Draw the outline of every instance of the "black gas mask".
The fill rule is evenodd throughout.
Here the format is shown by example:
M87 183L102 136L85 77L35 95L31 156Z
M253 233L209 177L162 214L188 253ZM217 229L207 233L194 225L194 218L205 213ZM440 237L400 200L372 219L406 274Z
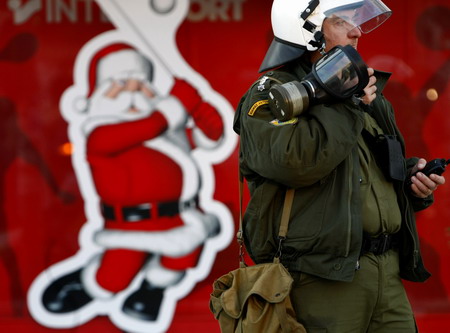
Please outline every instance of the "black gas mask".
M351 46L336 46L328 52L313 65L312 72L307 75L302 81L293 81L280 85L276 85L269 90L269 105L276 118L281 121L286 121L301 114L311 105L327 103L336 100L343 100L355 95L361 94L369 81L367 66L362 59L357 51Z

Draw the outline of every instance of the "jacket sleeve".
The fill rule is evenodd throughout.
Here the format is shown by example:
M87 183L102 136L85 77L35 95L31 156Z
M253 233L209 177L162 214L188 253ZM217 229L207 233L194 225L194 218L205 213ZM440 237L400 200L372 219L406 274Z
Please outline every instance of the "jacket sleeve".
M374 106L381 110L375 114L379 115L383 113L389 116L384 118L376 117L378 123L385 127L385 129L390 133L396 135L398 140L400 141L403 148L403 152L405 155L405 141L396 123L395 118L395 113L392 104L382 95L375 101ZM404 185L404 190L412 207L415 212L425 209L432 205L434 201L434 197L435 196L431 195L425 198L419 198L413 195L411 188L407 186L405 181ZM410 176L412 168L416 165L419 159L418 157L412 157L408 158L405 158L406 170L406 180L408 180Z
M291 187L301 187L311 185L326 177L345 159L350 155L351 151L357 143L357 139L363 129L363 116L361 110L350 101L328 105L321 104L311 107L299 117L283 123L276 121L268 104L268 91L273 82L269 79L270 83L264 86L255 84L237 109L238 114L235 118L235 130L241 134L241 150L243 162L247 167L257 174L263 177Z

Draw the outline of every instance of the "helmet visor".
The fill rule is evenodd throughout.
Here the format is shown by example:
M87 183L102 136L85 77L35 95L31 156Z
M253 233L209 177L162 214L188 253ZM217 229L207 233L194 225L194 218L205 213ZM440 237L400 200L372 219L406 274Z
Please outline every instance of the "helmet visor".
M362 33L369 33L378 27L383 23L391 16L392 12L381 0L375 0L353 1L343 1L324 1L323 8L324 15L328 18L339 18L345 21L346 28L350 30L356 27L360 29Z

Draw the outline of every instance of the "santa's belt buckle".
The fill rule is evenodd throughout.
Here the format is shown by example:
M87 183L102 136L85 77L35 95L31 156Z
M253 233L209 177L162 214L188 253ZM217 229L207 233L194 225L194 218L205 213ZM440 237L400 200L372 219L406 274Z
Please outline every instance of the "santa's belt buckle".
M197 207L197 199L195 198L190 200L181 202L179 201L165 202L157 204L157 212L155 217L155 210L150 203L141 204L136 206L123 207L119 209L121 213L123 221L130 222L135 222L143 220L146 220L157 217L172 217L179 214L187 209ZM116 207L102 203L102 214L106 220L118 221L115 208Z
M146 204L142 204L137 206L129 207L123 207L122 210L122 217L124 221L130 222L134 222L142 220L150 219L152 216L152 205L148 203Z

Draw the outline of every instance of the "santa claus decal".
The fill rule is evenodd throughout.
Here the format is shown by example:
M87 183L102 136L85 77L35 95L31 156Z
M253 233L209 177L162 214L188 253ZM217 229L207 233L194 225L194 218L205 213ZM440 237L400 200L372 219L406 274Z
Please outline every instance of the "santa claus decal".
M227 101L210 87L207 81L190 68L179 53L175 43L175 32L187 13L188 1L170 1L170 6L158 7L158 1L133 0L122 7L119 1L98 1L118 29L100 35L88 42L78 55L75 66L73 86L69 87L61 98L61 111L69 126L69 136L74 148L73 164L85 203L86 222L79 235L80 249L76 255L50 267L37 277L29 290L28 303L32 316L43 325L55 328L68 328L78 326L97 316L108 316L119 329L136 332L163 332L169 327L178 300L188 295L196 283L208 275L217 253L228 245L232 237L233 223L230 212L223 204L213 199L215 181L212 166L228 158L235 147L235 138L230 131L233 111Z

